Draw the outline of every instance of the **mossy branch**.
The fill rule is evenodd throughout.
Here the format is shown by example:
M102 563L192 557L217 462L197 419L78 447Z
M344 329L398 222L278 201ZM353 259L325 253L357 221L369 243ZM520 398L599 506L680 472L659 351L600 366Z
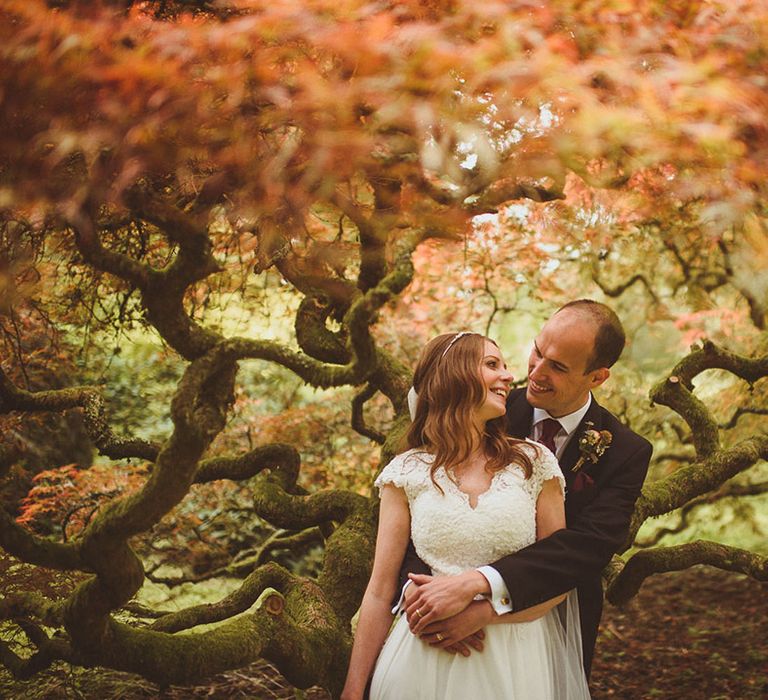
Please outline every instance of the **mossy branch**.
M412 280L414 272L412 257L413 252L425 234L418 232L413 232L402 240L392 269L379 283L353 302L344 319L344 324L349 328L350 345L365 378L376 365L376 348L370 333L370 328L379 309L402 292Z
M635 546L641 548L648 548L656 545L665 536L682 532L688 527L691 514L702 505L711 504L724 499L760 495L768 492L768 480L759 483L743 484L731 483L725 485L716 492L701 495L689 501L682 506L679 511L680 519L676 526L659 528L651 537L643 541L635 541Z
M273 661L293 685L304 688L319 683L337 693L343 681L350 644L348 626L340 621L325 601L322 591L312 582L295 577L273 564L254 572L251 582L273 580L275 585L249 588L234 607L252 607L252 611L233 620L227 618L234 604L231 598L207 617L228 620L213 629L197 634L172 634L157 628L163 626L188 628L206 617L204 605L161 618L151 628L137 629L112 621L103 644L88 649L84 659L89 663L140 674L162 685L177 683L193 683L220 672L244 666L260 657ZM252 605L260 600L261 605Z
M653 388L650 395L654 402L668 406L682 417L691 428L694 447L698 458L705 459L720 448L719 428L716 422L703 402L694 395L691 388L685 385L678 375L672 374Z
M695 348L675 366L669 376L653 387L650 394L652 401L670 407L684 419L691 429L695 448L698 458L706 458L720 448L719 427L707 408L693 393L693 379L700 373L709 369L723 369L751 384L768 375L768 356L755 358L744 357L726 350L709 341L704 341L701 346Z
M34 591L26 591L5 596L0 599L0 620L5 620L25 618L35 618L47 626L54 627L62 624L63 607L62 603L50 599Z
M368 384L354 396L352 403L351 422L351 426L355 431L379 444L383 444L386 437L383 433L368 426L365 421L364 414L364 404L377 393L377 388L370 384Z
M111 503L100 512L83 533L83 546L97 551L100 546L109 549L117 543L152 527L166 513L183 499L195 477L200 459L210 443L224 426L228 409L232 403L236 364L215 349L211 352L189 364L180 381L171 404L171 413L174 429L159 454L149 478L140 491Z
M743 573L759 581L768 581L768 558L749 551L712 542L699 540L695 542L669 547L660 547L635 553L622 567L612 566L605 597L612 603L618 605L625 603L637 593L645 579L654 574L683 570L698 564L705 564L729 571Z
M630 541L632 541L647 518L665 514L683 506L693 499L718 488L728 479L749 468L759 460L768 457L768 436L757 436L744 440L728 450L720 450L712 454L706 459L682 467L664 479L645 485L636 504L630 526Z
M370 573L371 560L375 539L377 511L375 502L348 491L323 491L307 496L297 496L286 493L279 482L270 475L261 475L254 480L254 507L259 516L279 527L296 530L332 521L339 523L338 527L328 535L325 544L325 556L318 582L331 604L342 619L350 619L359 605L361 596Z
M114 434L108 422L108 413L103 397L99 391L92 387L73 387L61 389L32 392L16 387L0 368L0 413L8 413L12 411L41 412L62 412L69 409L83 408L84 424L91 440L102 455L115 459L136 458L152 461L157 457L159 446L151 442L135 438L120 437Z
M109 273L128 282L139 289L145 289L155 271L147 265L143 264L124 254L107 249L102 244L98 231L95 217L84 207L78 212L70 223L74 233L74 240L77 248L84 260L98 270Z
M296 578L286 570L274 563L269 563L252 572L237 589L216 603L193 606L164 616L149 626L151 630L167 632L176 632L204 624L223 621L245 611L253 605L265 588L271 587L283 590Z
M325 362L340 365L348 363L350 358L350 353L346 344L346 330L343 328L336 332L330 330L325 323L334 310L332 305L323 297L319 295L312 295L304 298L299 305L295 316L294 327L297 341L300 348L312 358Z
M238 481L246 480L266 469L273 470L282 476L284 488L288 491L292 491L298 477L300 466L300 456L298 452L293 446L281 443L273 443L258 447L241 456L233 457L217 457L205 460L200 463L194 478L195 483L205 483L220 479L228 479Z
M279 476L261 474L253 480L253 489L254 507L258 515L278 527L294 530L302 530L327 521L343 522L349 515L367 507L368 499L350 491L344 490L331 490L321 491L308 495L293 495L284 490Z
M14 653L6 642L0 640L0 663L11 672L14 678L21 680L25 680L44 670L56 661L61 660L70 661L74 660L74 655L70 646L65 640L37 637L37 651L29 657L22 657Z
M354 360L343 366L334 365L318 361L303 353L296 352L278 342L235 337L223 341L218 348L218 352L228 355L232 360L259 359L274 362L292 371L310 385L321 388L359 383L359 364Z
M370 333L370 329L380 308L404 289L411 281L413 274L411 255L421 237L415 234L403 245L391 272L375 287L355 299L344 318L344 324L349 330L350 360L344 365L335 365L318 361L305 354L296 352L275 342L241 338L229 338L218 345L217 351L231 360L258 359L273 361L291 370L312 386L323 388L348 384L357 385L377 369L379 354Z
M146 202L142 211L151 221L170 227L164 231L169 238L180 243L180 251L167 270L158 271L126 255L109 250L102 245L94 213L89 211L87 205L81 208L72 222L76 246L86 262L96 269L110 274L129 283L138 289L147 312L147 317L166 341L184 358L193 360L207 352L221 337L193 321L183 308L184 293L190 284L220 270L210 251L211 244L206 233L205 241L201 243L201 231L187 221L183 212L171 213L165 205L160 215L161 204Z
M388 236L387 232L391 230L392 216L387 214L386 208L382 211L380 206L382 197L375 195L376 210L372 215L366 216L362 208L349 198L337 191L333 196L331 201L349 218L357 229L360 245L360 271L358 277L358 288L364 292L374 287L382 280L386 273L386 244ZM383 187L374 183L374 189L377 194ZM393 186L399 190L399 183L393 182Z
M380 391L390 400L396 412L400 413L407 408L406 398L408 390L412 382L412 369L393 356L383 350L379 350L377 366L369 378L369 384L376 387Z
M192 251L201 256L210 255L211 245L207 229L207 217L199 215L193 216L160 197L157 193L152 192L146 180L128 189L124 195L124 200L136 217L155 225L165 234L170 241Z
M4 508L0 506L0 546L9 553L22 561L44 567L61 570L89 570L81 558L79 545L68 543L58 543L38 537L19 525L7 512Z
M290 240L286 234L296 224L288 218L277 214L270 217L265 217L260 220L260 254L265 263L259 267L260 270L273 265L292 286L306 296L321 299L331 307L334 318L339 320L347 310L353 299L359 292L354 282L333 275L331 270L315 255L316 249L302 258L292 251Z

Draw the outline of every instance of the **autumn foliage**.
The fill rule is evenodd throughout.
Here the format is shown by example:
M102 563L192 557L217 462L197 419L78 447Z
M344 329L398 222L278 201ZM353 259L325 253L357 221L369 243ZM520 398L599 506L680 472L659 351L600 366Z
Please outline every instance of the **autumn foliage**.
M658 470L639 502L627 548L647 519L740 493L729 479L746 474L768 456L768 440L758 418L765 414L768 127L768 4L751 1L514 2L309 0L232 0L228 2L54 2L3 0L0 4L0 403L1 548L33 566L77 573L65 592L0 590L0 619L19 626L36 652L24 657L0 640L0 662L18 677L30 676L57 660L133 671L164 685L188 682L267 657L297 686L340 690L350 643L350 620L358 606L370 568L378 502L368 489L376 470L397 448L415 352L430 333L456 326L512 334L516 323L577 294L610 298L630 320L635 355L675 337L662 365L646 360L657 384L630 384L615 397L618 412L657 444ZM170 384L165 426L148 438L113 420L105 388L83 384L82 347L107 329L118 337L140 327L163 343ZM652 573L704 563L766 579L766 559L758 553L705 541L664 548L655 544L616 559L606 574L610 600L627 600ZM221 573L243 578L238 590L215 603L120 622L147 577L172 585ZM313 408L245 393L243 375L250 363L279 367L305 387L336 389ZM225 310L278 307L291 326L285 338L255 325L227 326ZM83 436L33 464L28 447L61 430ZM714 404L699 398L699 377L717 369L723 390ZM323 551L313 567L292 569L282 555ZM660 414L635 401L649 393ZM198 635L177 633L216 622Z

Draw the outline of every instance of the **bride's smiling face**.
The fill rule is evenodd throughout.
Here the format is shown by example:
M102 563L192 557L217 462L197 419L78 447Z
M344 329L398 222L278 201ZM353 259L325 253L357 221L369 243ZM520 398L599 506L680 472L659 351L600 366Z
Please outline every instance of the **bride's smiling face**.
M506 411L506 401L513 378L507 368L499 348L492 341L485 340L482 359L480 365L480 378L485 391L483 403L475 410L475 415L478 420L484 423L504 415Z

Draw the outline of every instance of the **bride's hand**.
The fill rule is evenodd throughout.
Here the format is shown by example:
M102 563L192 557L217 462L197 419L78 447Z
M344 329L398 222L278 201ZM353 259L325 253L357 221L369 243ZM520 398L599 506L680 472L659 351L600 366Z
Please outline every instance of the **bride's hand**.
M415 634L421 634L427 625L453 616L465 609L473 600L476 594L490 592L487 580L479 571L471 570L455 576L445 576L435 577L417 574L409 574L409 578L419 586L417 594L411 598L406 609L407 618L411 631Z
M453 654L460 654L465 657L468 657L473 649L478 652L482 652L483 648L482 640L484 639L485 635L484 630L479 630L478 632L452 645L442 648L447 652Z
M469 646L477 651L482 651L485 634L482 628L491 622L495 616L495 612L488 601L474 601L464 610L449 618L432 623L426 626L420 634L420 638L431 645L448 651L462 653L465 657L470 654Z

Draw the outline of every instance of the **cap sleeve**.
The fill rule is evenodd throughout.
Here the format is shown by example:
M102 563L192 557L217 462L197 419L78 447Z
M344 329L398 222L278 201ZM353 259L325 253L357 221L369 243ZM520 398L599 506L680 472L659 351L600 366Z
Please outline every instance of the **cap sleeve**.
M565 491L565 480L562 471L554 454L547 448L538 444L529 441L528 448L531 453L532 459L532 473L530 478L526 480L526 488L533 499L537 499L544 483L552 478L556 478L564 495Z
M380 493L384 485L391 484L404 490L410 502L423 490L429 480L430 454L413 450L395 456L384 468L374 482Z

